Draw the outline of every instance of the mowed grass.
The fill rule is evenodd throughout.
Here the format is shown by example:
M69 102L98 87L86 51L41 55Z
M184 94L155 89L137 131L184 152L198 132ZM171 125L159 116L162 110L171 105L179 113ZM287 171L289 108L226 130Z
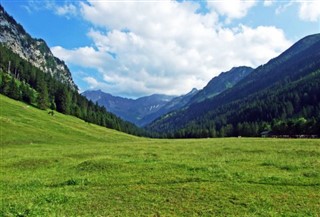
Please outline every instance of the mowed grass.
M162 140L139 138L89 124L76 118L56 113L53 117L42 111L0 95L1 171L0 178L1 200L0 216L320 216L320 140L252 139L242 138L183 140Z

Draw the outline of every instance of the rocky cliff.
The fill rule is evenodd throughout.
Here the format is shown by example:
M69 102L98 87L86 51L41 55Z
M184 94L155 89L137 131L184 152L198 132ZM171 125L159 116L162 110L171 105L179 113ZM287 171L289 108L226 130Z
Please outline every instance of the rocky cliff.
M68 68L65 63L61 60L55 57L52 53L44 40L40 39L35 39L30 36L24 29L21 25L16 22L4 9L0 4L0 43L6 46L16 53L22 58L28 61L32 64L46 73L50 73L52 77L53 77L64 83L68 84L72 89L77 89L77 87L72 79L71 74Z

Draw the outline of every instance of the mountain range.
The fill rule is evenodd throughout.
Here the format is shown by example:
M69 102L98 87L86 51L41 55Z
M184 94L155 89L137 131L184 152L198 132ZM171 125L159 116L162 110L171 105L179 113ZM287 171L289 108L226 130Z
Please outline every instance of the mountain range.
M170 96L158 94L150 95L152 96L147 96L136 99L131 99L110 95L112 94L105 93L100 90L95 91L86 91L81 94L96 103L105 107L109 111L126 120L134 123L139 126L142 126L151 122L153 120L149 121L147 117L158 112L158 111L174 98L174 96Z
M232 87L209 99L196 103L191 104L187 109L173 112L166 115L147 126L147 129L153 132L165 133L167 136L180 137L197 137L222 136L229 136L252 135L258 136L260 131L273 129L273 131L281 127L288 131L297 131L290 126L297 125L299 120L303 123L309 122L310 126L310 131L305 133L318 132L320 116L320 34L306 36L280 55L254 70L247 76Z
M128 133L141 136L174 138L188 137L260 136L261 132L284 136L301 135L320 135L320 34L310 35L300 40L280 55L255 69L243 66L234 68L215 77L201 90L194 89L190 92L181 96L171 96L156 94L136 99L128 99L97 91L87 91L80 95L69 70L65 63L54 56L44 40L32 38L0 5L0 93L16 100L22 101L44 110L50 108L52 116L55 110L59 112L77 117L89 123L96 124ZM138 128L133 123L144 128Z
M243 66L241 67L234 67L229 71L221 73L219 76L215 77L200 91L195 88L188 93L177 97L176 96L172 96L157 94L139 98L134 100L112 95L108 93L105 93L100 90L94 91L86 91L81 94L96 103L104 107L109 111L117 115L125 120L129 121L139 126L145 126L160 117L170 112L175 111L189 107L192 103L200 102L206 99L209 99L222 92L230 88L253 71L253 68Z

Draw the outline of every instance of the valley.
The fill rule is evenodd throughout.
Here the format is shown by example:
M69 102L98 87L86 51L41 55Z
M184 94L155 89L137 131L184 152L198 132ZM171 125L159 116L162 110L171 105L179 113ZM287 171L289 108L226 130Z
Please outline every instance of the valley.
M320 195L319 188L320 182L319 139L272 139L250 138L200 139L184 139L176 140L140 138L87 123L82 120L56 112L53 117L44 111L0 95L1 170L0 181L1 203L0 216L86 216L237 216L276 216L281 215L316 216L320 211L318 199Z
M246 15L246 10L254 6L255 1L239 1L229 6L234 13L243 4L248 4L243 12L230 17L223 10L228 1L156 1L151 4L136 1L119 3L106 1L53 1L49 4L33 1L8 2L0 2L0 216L8 217L45 216L274 216L320 216L320 36L318 32L302 31L289 41L285 32L274 25L252 27L231 22ZM4 8L10 11L36 35L45 36L48 42L30 35ZM272 7L273 1L260 1L255 7ZM127 16L131 10L147 16ZM163 23L171 13L175 18ZM317 1L304 2L304 11L308 5ZM214 13L214 4L220 5ZM166 16L157 16L164 11ZM51 28L42 28L49 23ZM297 35L304 37L297 41ZM279 1L279 5L289 9Z

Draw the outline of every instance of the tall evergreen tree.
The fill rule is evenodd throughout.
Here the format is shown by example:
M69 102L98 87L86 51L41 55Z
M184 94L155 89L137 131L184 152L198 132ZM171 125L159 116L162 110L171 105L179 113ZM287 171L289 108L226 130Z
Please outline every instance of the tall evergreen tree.
M66 86L60 86L57 91L55 97L55 101L57 109L57 111L58 111L65 114L70 114L71 110L71 99L70 94L69 94Z
M37 100L37 104L39 108L44 110L44 109L48 108L49 104L49 99L48 90L45 82L44 79L40 79L40 81L38 81L37 89L38 93Z
M16 100L20 99L20 95L21 96L19 88L14 78L15 77L12 77L10 82L9 85L8 92L8 96L13 99L17 99Z

